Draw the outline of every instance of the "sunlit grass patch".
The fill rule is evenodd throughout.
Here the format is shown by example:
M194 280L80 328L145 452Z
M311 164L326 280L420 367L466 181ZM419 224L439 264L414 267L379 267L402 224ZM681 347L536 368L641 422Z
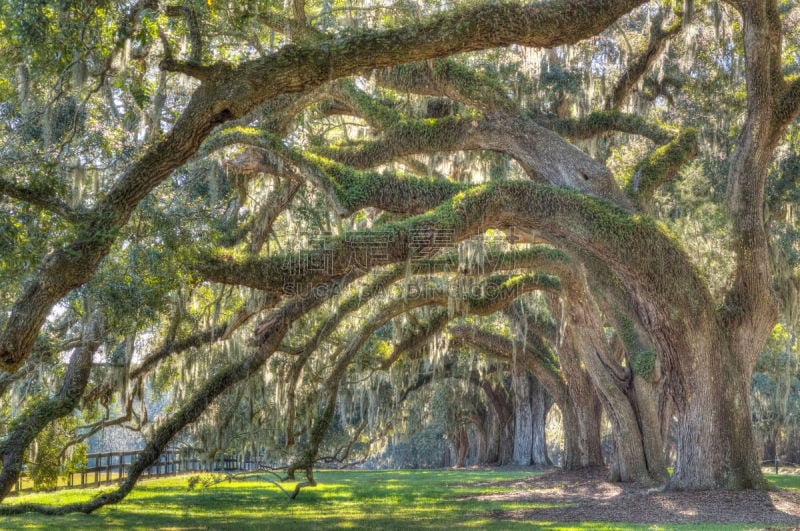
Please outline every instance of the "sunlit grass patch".
M433 470L429 471L322 471L317 473L318 487L304 489L297 500L291 501L264 476L249 475L222 482L208 488L188 489L188 476L143 481L122 503L104 508L90 515L71 515L60 517L33 515L2 518L0 529L237 529L269 529L286 530L344 528L367 529L443 529L447 528L498 529L532 528L553 530L566 529L622 529L629 530L697 529L691 525L670 526L593 522L566 523L507 519L506 514L566 506L561 503L537 503L514 497L503 498L525 488L524 480L540 473L534 470ZM71 490L9 498L5 503L35 502L56 505L87 500L110 487L98 489ZM800 476L769 475L771 482L783 488L800 488ZM703 525L704 529L721 530L748 529L753 527L738 525Z

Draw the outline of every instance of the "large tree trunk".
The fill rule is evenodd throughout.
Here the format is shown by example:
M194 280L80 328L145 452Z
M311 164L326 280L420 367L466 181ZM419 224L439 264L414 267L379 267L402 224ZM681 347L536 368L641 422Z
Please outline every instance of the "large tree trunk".
M494 407L491 402L487 412L486 445L484 460L484 464L498 464L499 460L499 455L500 439L502 428L500 418L496 412Z
M633 392L635 396L636 412L641 433L648 472L653 480L660 483L665 482L668 478L664 438L662 434L662 422L659 409L660 393L655 383L634 372L633 379ZM654 379L660 379L657 374Z
M751 419L749 396L751 369L742 365L736 354L727 349L723 342L707 341L697 343L696 364L693 371L684 374L687 380L685 395L678 405L677 456L674 472L669 485L674 489L692 489L725 488L732 489L765 488L766 484L762 474ZM708 349L705 354L700 354L704 347Z
M512 386L514 394L514 445L512 462L517 465L529 465L532 461L533 439L533 418L531 406L531 388L527 370L520 364L514 363L511 370L512 378Z
M487 432L489 417L488 413L483 415L475 415L473 418L473 425L474 453L472 461L472 464L487 464L487 457L488 445Z
M769 235L764 213L765 183L773 152L787 126L798 114L797 92L786 94L789 90L782 71L782 31L777 2L773 0L745 0L735 5L742 17L747 103L746 119L730 161L728 180L728 204L733 226L733 248L736 253L736 268L733 286L727 294L717 320L710 322L706 329L696 328L689 341L691 353L675 370L681 375L684 392L676 401L679 424L677 460L671 486L678 489L723 488L765 488L767 484L761 472L753 431L749 400L752 371L777 317L777 305L771 286ZM670 343L677 343L676 338L685 331L676 327L671 332ZM668 347L664 351L672 355Z
M546 421L549 410L552 403L546 393L544 386L537 379L531 379L531 399L533 431L532 451L531 460L532 464L546 466L552 465L547 452L546 429Z
M570 400L569 404L563 406L559 404L562 416L562 427L564 438L564 444L562 461L561 465L564 470L574 470L582 467L582 461L581 438L578 427L578 418L576 410Z
M586 467L605 466L602 452L601 423L602 404L592 388L586 395L580 396L576 403L577 418L578 422L577 427L580 449L580 467Z
M461 468L465 466L469 447L469 439L466 428L467 427L461 426L457 430L453 437L453 441L456 451L456 459L454 465L457 468Z
M604 466L600 431L601 403L585 367L574 347L580 345L564 344L558 349L559 361L563 371L567 378L567 389L575 411L576 430L580 452L579 467ZM558 324L569 317L563 313L567 310L560 300L554 296L548 296L549 303L552 314ZM567 415L564 415L565 425L567 424Z
M645 382L640 378L641 392L631 389L632 369L622 367L611 354L611 349L599 317L599 310L590 291L582 270L575 281L565 308L567 321L564 341L569 349L578 352L611 420L615 442L612 471L612 480L648 483L665 480L667 476L663 456L663 447L659 435L660 425L653 413L655 404L650 401L651 397L645 391ZM650 448L652 452L648 459L648 442L645 435L650 438Z
M487 459L499 465L504 465L511 462L513 455L513 443L512 422L513 414L512 405L506 397L502 388L496 390L487 379L480 379L479 384L485 395L489 404L490 415L492 419L490 431L490 445L491 449L487 451Z

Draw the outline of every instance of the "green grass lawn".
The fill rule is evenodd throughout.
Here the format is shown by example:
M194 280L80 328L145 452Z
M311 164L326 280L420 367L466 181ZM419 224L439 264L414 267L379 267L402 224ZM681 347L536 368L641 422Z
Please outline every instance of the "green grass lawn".
M319 487L303 489L297 501L290 501L273 485L258 477L250 477L222 483L206 489L188 490L187 476L142 482L121 504L101 509L90 515L0 517L0 529L107 529L111 528L138 529L312 529L343 528L398 529L414 528L443 529L450 527L484 529L506 529L523 527L545 529L671 529L676 527L609 524L601 522L561 523L494 520L486 516L494 511L538 508L534 503L466 500L464 496L502 492L515 487L486 486L486 482L492 482L527 477L536 472L496 470L436 471L323 471L317 473ZM10 498L4 503L34 502L59 504L87 499L103 489L85 489ZM769 476L780 488L800 488L800 476ZM747 529L747 526L707 526L702 529ZM697 529L688 524L684 529Z

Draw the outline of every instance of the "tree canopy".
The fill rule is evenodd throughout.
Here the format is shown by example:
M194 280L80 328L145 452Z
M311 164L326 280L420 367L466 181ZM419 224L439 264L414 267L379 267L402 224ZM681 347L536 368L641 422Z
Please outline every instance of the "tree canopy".
M2 147L0 155L0 499L9 493L23 469L82 456L88 438L115 425L140 433L145 446L117 491L64 507L0 506L0 512L88 512L122 499L170 443L180 440L210 455L231 450L265 453L291 477L302 470L311 486L318 462L345 464L379 455L389 464L430 465L446 434L456 463L479 462L551 463L545 443L548 412L554 405L561 417L561 465L569 469L603 464L603 423L610 425L612 478L689 489L766 487L760 469L761 443L775 445L783 429L796 429L797 370L798 246L795 209L800 161L800 8L788 0L756 0L677 4L620 0L464 2L297 0L282 2L7 2L0 9Z

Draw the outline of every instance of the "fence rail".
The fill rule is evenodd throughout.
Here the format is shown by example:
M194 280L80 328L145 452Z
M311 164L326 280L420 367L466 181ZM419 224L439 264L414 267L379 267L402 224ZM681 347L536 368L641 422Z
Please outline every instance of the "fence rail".
M162 453L157 462L144 471L142 478L154 478L179 475L195 472L227 472L257 470L268 463L255 455L245 454L226 455L212 459L201 459L175 449L169 449ZM128 451L124 452L88 453L86 466L80 471L69 473L59 478L58 489L70 488L93 487L117 483L127 478L131 466L140 451ZM19 477L12 493L17 494L32 491L34 487L32 479L24 471Z

